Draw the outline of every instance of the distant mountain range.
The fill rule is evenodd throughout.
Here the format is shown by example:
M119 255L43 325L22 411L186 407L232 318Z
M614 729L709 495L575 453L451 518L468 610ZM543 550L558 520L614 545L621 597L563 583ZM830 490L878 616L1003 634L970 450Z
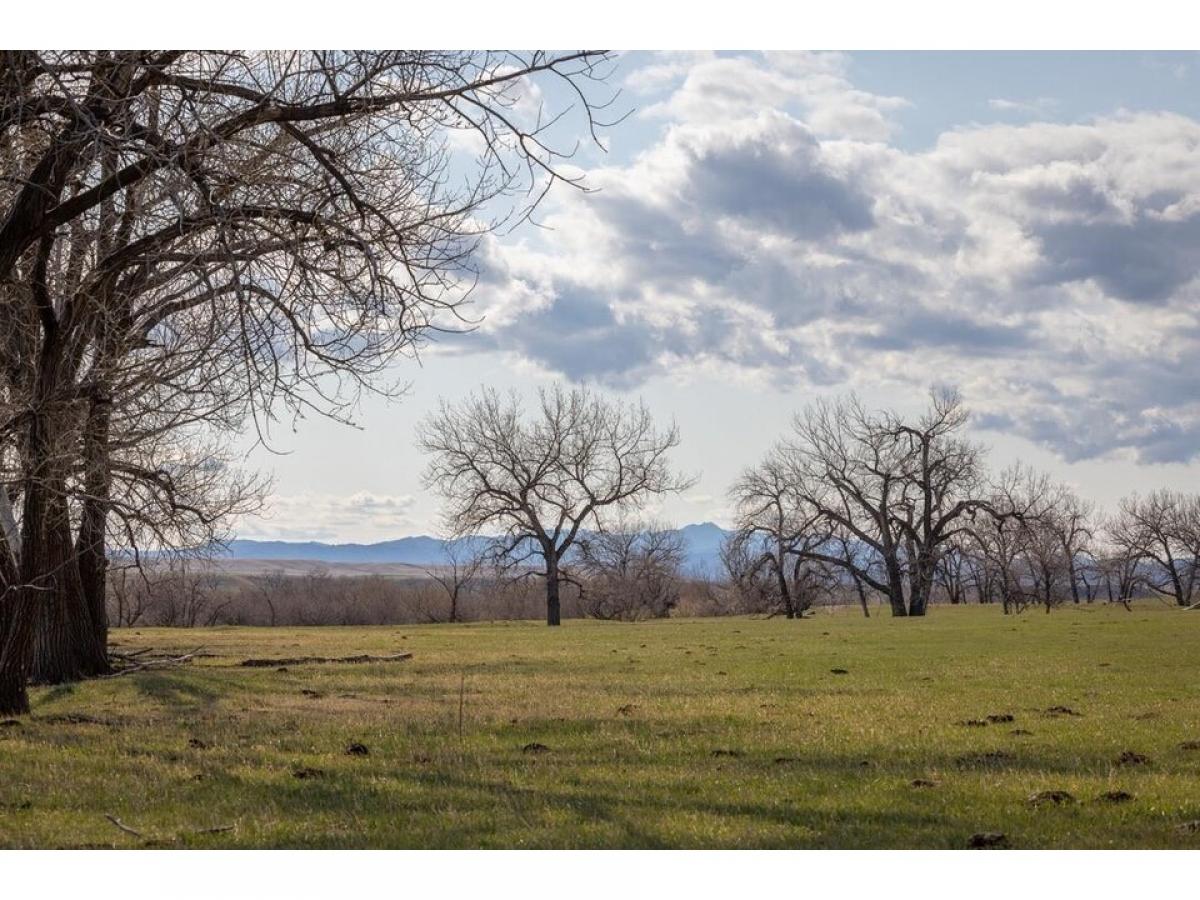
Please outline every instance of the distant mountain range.
M442 540L428 536L414 536L369 544L353 543L338 544L312 541L300 542L236 539L229 544L227 557L236 560L277 560L359 564L404 564L420 566L442 565L448 561ZM720 567L719 549L728 532L713 522L686 525L678 530L685 548L685 567L690 574L716 573ZM482 540L478 538L463 538L453 543L460 544Z

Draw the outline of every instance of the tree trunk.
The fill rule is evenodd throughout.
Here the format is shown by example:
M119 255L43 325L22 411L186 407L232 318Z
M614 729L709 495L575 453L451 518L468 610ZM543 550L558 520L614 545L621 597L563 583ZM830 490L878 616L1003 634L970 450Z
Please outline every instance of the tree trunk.
M547 555L546 561L547 619L547 626L559 626L561 622L560 593L560 583L558 565L558 560L552 555Z
M889 589L888 596L893 617L903 617L908 615L908 610L905 602L903 580L899 566L890 560L887 564L888 584Z
M785 572L782 554L774 567L776 571L777 578L780 595L784 608L786 618L790 620L796 618L795 607Z
M46 593L47 547L43 532L46 517L47 481L51 451L48 417L44 408L36 402L31 404L27 448L27 476L25 480L22 515L22 550L15 596L9 600L7 614L4 618L5 633L0 636L0 715L17 715L29 713L27 681L32 654L35 624Z
M69 512L62 491L66 485L58 484L49 503L51 512L45 535L50 561L50 588L41 607L36 628L30 678L37 683L55 684L79 680L85 677L107 674L110 670L107 657L106 628L102 633L96 626L86 596L70 531Z
M861 579L855 576L854 580L856 589L865 618L870 618L870 614L868 601Z
M107 398L93 399L89 412L84 444L84 463L85 467L84 492L76 552L82 596L88 611L94 633L93 645L101 649L101 658L96 661L106 672L108 668L107 654L108 620L106 600L107 569L106 532L109 493L111 486L108 453L111 407Z

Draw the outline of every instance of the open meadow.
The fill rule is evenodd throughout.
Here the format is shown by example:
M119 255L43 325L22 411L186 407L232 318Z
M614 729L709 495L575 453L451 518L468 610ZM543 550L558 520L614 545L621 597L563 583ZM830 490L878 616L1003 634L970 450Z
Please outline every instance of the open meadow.
M201 653L189 664L56 688L34 688L32 716L0 726L0 845L7 847L563 847L962 848L980 833L1004 834L1001 845L1021 848L1200 847L1200 800L1200 615L1142 602L1132 613L1106 604L1003 617L997 607L938 607L925 619L862 618L846 609L805 619L677 619L632 625L573 621L558 629L527 623L355 628L124 629L113 633L119 652ZM413 654L403 661L242 667L245 658L401 654Z

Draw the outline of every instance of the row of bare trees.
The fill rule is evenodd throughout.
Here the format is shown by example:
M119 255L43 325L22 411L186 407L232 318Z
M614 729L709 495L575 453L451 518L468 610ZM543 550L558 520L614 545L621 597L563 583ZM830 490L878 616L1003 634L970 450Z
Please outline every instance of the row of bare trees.
M110 557L204 549L223 537L225 522L259 503L263 483L236 471L222 440L252 422L262 436L275 416L313 412L345 419L363 390L390 391L385 369L398 357L412 352L433 328L449 326L471 280L470 259L480 237L506 216L521 219L560 176L560 163L574 148L550 143L567 108L548 118L527 112L539 78L562 83L588 129L597 125L592 94L608 57L601 53L135 51L5 51L0 54L0 632L0 715L26 711L26 680L61 681L107 672L105 587Z
M1186 608L1195 603L1200 542L1200 497L1165 491L1127 497L1113 515L1105 517L1072 490L1018 463L993 477L986 470L982 448L962 436L969 414L955 391L934 391L925 412L913 418L868 410L855 398L813 405L794 419L791 434L773 447L759 464L746 470L731 489L738 525L722 556L730 581L760 608L771 608L790 617L800 616L818 600L849 590L869 616L868 594L884 598L895 616L923 616L936 593L950 602L1000 602L1005 612L1102 599L1127 604L1133 596L1152 592Z

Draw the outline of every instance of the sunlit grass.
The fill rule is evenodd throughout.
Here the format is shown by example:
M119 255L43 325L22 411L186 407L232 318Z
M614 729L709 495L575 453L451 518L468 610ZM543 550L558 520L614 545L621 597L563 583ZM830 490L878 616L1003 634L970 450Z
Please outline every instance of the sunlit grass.
M1200 835L1179 827L1200 817L1200 751L1180 747L1200 738L1200 615L1149 605L1133 612L1098 606L1004 617L997 608L937 608L924 620L863 619L846 612L804 620L680 620L629 625L571 621L556 631L531 623L379 628L143 630L115 632L117 644L183 653L201 646L208 654L187 667L35 692L33 718L0 730L0 845L11 847L141 846L288 847L963 847L974 832L1003 832L1014 847L1200 847ZM412 651L407 662L243 670L244 657L393 653ZM1065 789L1076 803L1030 805L1031 793ZM1099 794L1121 790L1134 796L1125 803L1100 802ZM1145 765L1117 765L1124 750L1147 756ZM1014 721L964 725L990 716L1012 715ZM347 755L351 742L364 743L370 755ZM121 832L106 813L142 835ZM1060 705L1079 715L1045 713Z

